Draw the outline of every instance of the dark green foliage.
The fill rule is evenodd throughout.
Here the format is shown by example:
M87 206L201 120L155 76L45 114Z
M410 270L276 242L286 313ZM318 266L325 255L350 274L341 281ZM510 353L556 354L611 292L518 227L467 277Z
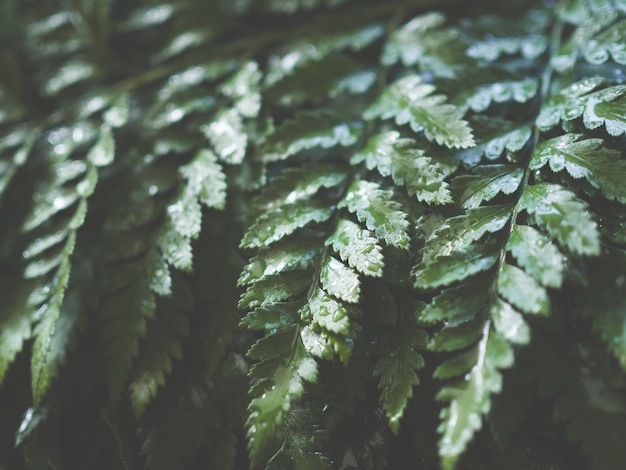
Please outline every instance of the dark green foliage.
M503 469L586 468L616 470L624 466L626 366L626 5L623 0L561 0L480 4L458 0L328 0L150 1L80 0L69 2L7 0L0 13L0 469L148 468L275 469Z

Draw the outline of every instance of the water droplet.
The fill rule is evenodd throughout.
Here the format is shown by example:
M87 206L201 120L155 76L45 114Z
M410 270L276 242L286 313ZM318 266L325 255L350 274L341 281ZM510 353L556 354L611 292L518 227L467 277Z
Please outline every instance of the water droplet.
M64 128L57 129L52 131L48 134L48 142L53 146L58 144L62 141L66 139L69 134L69 132L68 128L64 127Z
M106 100L101 96L96 96L91 98L87 101L83 107L82 116L86 117L100 110L107 104L107 100Z
M337 309L333 315L333 321L338 322L342 320L346 315L344 310L342 309Z
M167 114L166 118L169 123L174 123L179 121L183 118L185 113L182 109L178 108L170 110Z
M55 173L60 182L66 182L71 180L75 178L85 172L87 168L86 164L82 161L67 161L57 166Z
M19 427L18 432L20 434L25 432L28 428L32 420L34 413L34 408L31 407L26 411L22 420Z
M40 321L45 315L49 307L48 303L44 303L44 304L40 306L33 316L33 320L36 322Z
M74 142L78 143L82 142L85 136L83 129L79 128L75 128L72 132L72 140L74 140Z

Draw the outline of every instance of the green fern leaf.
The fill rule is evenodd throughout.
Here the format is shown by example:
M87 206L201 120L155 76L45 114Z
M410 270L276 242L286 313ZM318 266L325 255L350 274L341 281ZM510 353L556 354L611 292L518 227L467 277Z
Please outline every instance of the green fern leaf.
M359 277L357 273L332 256L328 256L322 265L320 275L320 281L323 289L332 296L340 300L350 303L358 303L361 290Z
M425 331L417 327L415 320L419 310L424 305L415 305L415 310L402 313L397 325L388 329L386 337L388 343L385 355L378 360L374 368L374 376L380 377L378 387L381 395L380 400L391 430L397 435L400 423L409 399L413 396L413 387L420 383L416 372L425 365L424 358L416 351L426 349L428 336Z
M586 139L580 134L568 134L546 141L539 145L531 163L531 168L536 169L548 164L553 171L557 172L565 169L569 175L575 178L584 178L597 188L609 199L616 199L622 203L626 203L626 189L622 178L626 173L626 163L620 158L621 152L605 147L603 139Z
M581 42L582 46L582 53L584 57L589 63L596 64L601 64L606 62L610 58L617 63L622 65L626 65L626 51L624 47L626 40L626 20L621 18L602 31L597 34L587 42Z
M18 129L8 133L0 139L0 165L0 202L7 187L17 172L19 168L25 165L32 153L32 148L35 142L35 135L40 135L39 131L34 132L31 137L27 137L22 129ZM9 155L3 156L6 152ZM18 147L15 151L11 151Z
M388 244L405 250L409 250L410 239L408 233L408 222L406 214L401 209L401 205L393 199L393 192L381 189L378 184L364 181L354 181L343 198L338 207L345 207L351 212L355 214L359 220L366 225L369 230L374 231L379 239L383 239Z
M438 204L446 204L452 202L452 197L447 184L444 180L446 175L438 165L429 157L425 156L423 151L415 148L414 141L410 139L401 139L399 133L395 131L390 131L370 138L363 150L352 157L351 164L357 164L364 161L369 169L376 168L382 176L391 176L396 185L404 185L411 196L415 195L419 201Z
M474 281L461 284L458 286L445 289L432 300L423 310L419 319L426 323L432 323L443 322L447 320L457 323L463 322L469 318L474 318L479 311L483 306L487 296L486 291L487 286L484 281ZM458 301L463 298L463 302Z
M291 234L298 229L307 225L313 222L319 223L328 220L332 215L332 211L326 204L314 203L306 201L280 206L271 211L267 212L260 216L248 230L241 242L241 247L246 248L258 248L263 246L267 246Z
M317 61L345 49L356 51L363 49L382 36L385 31L381 25L368 23L363 25L359 18L339 17L332 18L326 17L322 20L324 25L322 34L318 34L313 37L298 41L294 44L290 44L275 56L270 58L268 71L265 77L265 83L266 87L272 87L280 80L294 73L311 62Z
M266 93L267 99L283 106L294 106L311 101L319 102L331 97L338 97L342 92L355 93L363 93L370 89L376 79L376 73L365 68L357 62L344 55L334 54L322 57L318 60L310 61L297 68L290 74L273 84Z
M524 103L532 99L536 94L538 90L538 81L534 78L526 78L518 80L509 79L505 79L492 83L494 77L489 73L489 83L481 83L476 85L475 88L469 88L467 83L463 83L462 88L464 91L456 95L451 102L464 112L470 109L475 112L481 112L486 110L494 103L501 103L513 100L514 102Z
M250 285L245 292L241 295L238 305L240 309L253 309L270 305L275 305L280 302L288 301L306 289L310 285L311 274L307 271L288 271L288 272L266 277ZM257 329L249 325L249 321L248 316L254 313L254 309L242 320L242 324L249 326L253 329Z
M400 79L387 87L379 98L365 110L363 116L367 121L379 117L386 119L394 118L398 125L409 124L415 132L424 131L426 138L451 148L466 148L474 145L474 139L468 123L462 119L462 114L453 104L444 104L446 97L442 95L431 95L435 90L434 86L422 82L421 78L415 74Z
M266 152L263 157L267 161L285 159L301 151L317 147L330 148L337 146L347 147L356 143L362 131L362 124L348 121L343 117L331 111L325 110L298 112L293 120L288 121L269 135L266 141Z
M247 63L235 74L220 87L222 93L233 100L236 108L242 117L251 118L257 117L261 108L261 104L260 83L262 75L256 62L252 61Z
M248 427L248 443L252 465L259 465L262 457L274 443L278 426L283 422L285 414L291 409L293 402L300 398L304 390L303 381L316 382L318 370L315 360L307 354L296 334L294 338L294 331L288 331L280 335L275 335L255 344L248 353L249 357L262 361L249 372L255 378L261 369L270 361L277 364L270 379L266 379L255 387L256 397L252 399L249 405L249 415L246 423ZM288 352L287 357L282 351Z
M216 153L224 162L232 164L240 164L243 160L245 156L248 143L248 137L243 127L241 116L236 107L219 112L214 121L202 128L203 131L211 143Z
M532 227L523 225L514 225L506 247L511 253L518 263L522 267L539 282L546 287L560 288L562 283L564 270L566 262L565 258L547 237Z
M270 470L281 470L287 468L294 468L312 470L330 470L332 466L332 461L318 450L325 436L323 430L318 429L313 420L316 411L310 406L299 405L297 409L290 410L285 416L285 420L288 432L283 433L280 449L267 461L265 469Z
M472 275L485 271L493 267L498 259L498 251L497 247L493 245L471 245L461 250L454 251L450 255L440 256L419 267L414 272L415 282L415 286L421 289L426 289L449 285L454 282L464 279Z
M256 205L267 210L272 210L284 203L294 203L310 197L316 193L322 188L333 188L340 185L346 178L346 173L335 166L315 163L315 165L305 164L297 168L291 169L286 169L281 175L274 178L271 182L256 199Z
M512 343L524 345L530 341L530 327L524 319L522 315L509 304L498 297L494 302L490 313L493 321L494 329L506 340Z
M96 167L108 165L112 162L114 154L114 143L110 128L106 123L101 126L99 137L87 153L87 162L65 160L63 154L57 155L55 178L46 192L35 197L35 207L31 216L24 224L24 231L32 231L37 228L50 226L51 218L62 212L66 229L49 234L35 240L26 250L26 254L35 258L25 267L25 278L38 278L49 274L53 277L44 288L35 288L35 297L39 297L39 293L45 293L41 298L30 298L30 306L39 309L35 317L38 321L33 331L34 342L31 360L31 378L34 403L40 403L58 372L60 365L64 360L75 321L75 317L61 311L72 268L70 258L74 251L76 243L77 231L84 223L87 210L87 200L93 193L97 184L98 174ZM49 249L56 249L59 244L63 245L59 253L49 257ZM67 218L65 210L72 208L72 213ZM71 148L64 150L68 155Z
M302 301L277 301L271 304L272 298L272 289L276 286L270 285L268 298L263 300L263 305L257 307L253 310L247 313L245 317L240 321L240 326L244 326L252 330L275 332L279 332L287 328L292 327L292 319L296 317ZM306 278L301 284L294 284L300 289L294 295L303 293L301 291L310 285L310 273L305 272ZM267 279L267 283L276 281L270 277ZM248 289L252 289L257 285L255 284ZM258 284L264 283L261 280Z
M188 190L193 194L197 196L200 202L210 208L224 209L226 201L226 178L221 167L217 162L217 159L214 154L206 150L200 150L194 159L189 163L180 168L180 173L187 181Z
M461 205L466 208L474 208L479 206L485 201L489 201L496 197L500 192L509 195L515 192L521 185L524 173L523 169L515 165L501 164L495 164L493 165L484 165L474 168L472 174L459 176L454 179L452 184L456 192L458 192Z
M621 39L623 35L623 20L618 22L619 14L616 10L605 9L600 12L587 11L581 10L585 12L574 18L572 14L567 18L569 22L574 22L578 25L567 41L552 58L552 64L558 72L566 72L572 69L581 54L586 61L595 64L601 64L605 62L611 57L617 62L623 64L625 59Z
M600 243L598 230L587 209L587 203L577 198L575 194L558 185L543 183L527 187L520 199L518 205L519 209L525 210L534 217L539 225L545 228L552 237L558 240L560 244L573 252L585 255L598 255L600 250Z
M540 285L530 276L524 271L507 263L503 263L500 269L498 280L498 292L508 302L519 309L528 314L547 314L550 310L548 295L544 288Z
M322 289L316 289L306 305L301 310L301 314L302 318L309 321L327 331L348 337L353 336L354 327L351 321L354 317L358 316L360 312L357 308L345 305L334 299L326 292Z
M381 58L382 63L386 65L392 65L400 61L407 66L418 64L424 69L434 71L439 75L448 77L454 75L454 70L468 60L463 46L456 41L459 35L458 30L451 28L441 28L446 20L444 15L438 12L430 12L416 17L394 32L386 43Z
M62 260L55 275L52 294L50 298L38 311L39 323L35 326L33 334L34 338L33 350L31 358L31 378L34 403L41 403L42 398L49 388L52 380L58 373L59 364L51 360L50 353L60 314L61 307L69 280L71 268L69 257L75 246L76 234L72 233L68 238L63 249Z
M609 135L614 136L619 136L626 132L626 85L618 85L613 87L607 88L593 93L588 96L584 103L583 121L586 127L590 129L595 129L604 124Z
M135 357L139 349L139 339L145 336L146 332L148 319L154 318L156 306L156 302L148 284L143 282L134 282L122 292L105 302L100 313L102 319L106 322L101 329L101 337L105 341L104 350L106 362L104 370L109 388L109 396L112 403L117 403L123 391Z
M478 345L478 359L475 366L469 371L465 379L442 388L437 396L437 400L450 401L450 405L441 412L442 423L439 429L441 436L439 447L443 470L453 470L458 459L473 435L482 425L482 415L488 412L491 406L491 395L500 392L502 385L502 376L499 369L509 367L513 361L513 355L510 346L495 332L490 329L490 322L485 322L481 339Z
M0 385L2 384L10 365L12 364L16 357L22 350L25 341L31 337L31 318L23 312L22 307L26 302L27 292L18 292L13 293L7 302L6 298L2 306L2 316L0 322ZM3 284L9 285L10 280L3 280Z
M377 240L369 231L362 228L357 224L347 219L340 219L337 224L335 232L328 238L327 243L333 247L347 264L363 274L370 276L380 277L383 273L384 261L382 253L382 249Z
M467 50L467 55L475 59L493 62L497 60L504 55L511 55L519 53L526 59L535 59L541 55L546 49L548 45L545 36L541 35L531 35L520 37L510 37L511 32L507 31L505 37L494 37L492 33L488 39L473 42Z
M449 254L452 252L462 250L488 233L493 233L503 229L510 219L513 209L512 205L494 205L492 206L483 206L468 210L466 215L451 217L447 219L435 228L426 241L422 254L422 264L428 264L432 259Z
M319 254L320 250L319 241L315 239L295 238L276 243L271 247L251 259L249 264L244 268L237 284L243 286L253 283L270 275L276 274L287 271L311 268L313 266L315 257Z
M118 128L122 127L128 122L129 116L129 97L127 93L122 93L112 101L111 105L103 114L104 123L111 127Z
M531 126L527 125L494 118L487 118L479 116L473 117L470 121L471 126L475 133L477 143L476 148L471 148L462 153L467 154L472 158L464 157L464 160L471 164L477 164L483 155L490 160L494 160L500 158L505 150L512 154L520 151L530 139L532 133Z
M537 125L541 131L545 131L550 130L562 120L568 121L579 117L584 110L581 101L584 97L603 84L605 80L599 77L592 77L575 83L565 88L558 93L551 96L543 106L536 120Z
M168 264L178 269L185 271L191 271L193 268L193 256L191 244L192 236L197 235L197 232L200 228L200 216L201 212L194 199L187 199L188 207L192 206L193 212L185 214L180 210L173 210L168 214L173 222L166 225L158 240L158 245L163 257Z
M183 297L190 296L190 292L182 292L178 286L171 299L165 299L159 302L154 318L147 322L146 336L139 348L138 355L129 386L130 398L136 416L141 416L144 412L146 407L156 395L158 388L165 384L165 376L172 371L172 359L182 359L182 349L181 338L187 335L189 331L189 324L184 312L191 307L189 299Z
M332 331L320 328L318 325L304 327L301 332L300 337L305 348L309 354L332 362L337 357L344 366L349 364L357 335L355 329L347 329L344 334L333 333Z

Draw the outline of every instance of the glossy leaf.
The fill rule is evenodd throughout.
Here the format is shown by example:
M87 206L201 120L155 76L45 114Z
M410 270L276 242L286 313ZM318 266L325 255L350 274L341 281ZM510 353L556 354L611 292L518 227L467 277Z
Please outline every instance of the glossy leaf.
M599 77L594 77L579 81L565 88L558 93L551 96L547 102L543 105L537 120L537 124L540 129L545 131L550 129L557 125L561 120L568 121L580 117L584 110L583 101L587 95L596 89L604 83L603 79Z
M256 248L269 245L291 234L296 230L309 224L315 222L324 222L331 217L333 211L324 204L314 204L297 202L293 204L287 204L277 207L275 210L262 214L249 229L242 239L241 246L245 248Z
M388 348L384 356L379 359L374 368L374 376L380 377L378 384L378 388L380 392L380 399L390 427L396 435L399 431L400 420L403 415L409 399L413 396L413 387L419 384L419 379L416 372L425 365L423 357L418 351L425 349L428 337L425 331L417 327L412 316L413 312L406 312L401 318L400 323L390 331L390 338Z
M409 123L414 132L424 131L426 138L450 148L466 148L474 145L474 138L467 122L462 119L462 114L453 104L445 104L446 97L442 95L433 95L435 87L422 81L418 75L412 75L399 79L384 90L382 94L364 113L364 119L371 120L378 117L385 119L394 118L397 124L401 125Z
M287 158L301 151L317 147L330 148L337 146L351 146L356 142L362 131L362 126L357 123L348 121L336 113L325 110L314 112L303 111L297 114L293 120L287 122L270 134L266 142L267 153L263 158L270 161Z
M499 164L497 165L485 165L477 167L473 170L473 174L460 176L454 179L453 186L459 194L461 204L466 208L474 208L480 206L483 201L489 201L496 197L499 193L509 195L513 193L520 187L524 172L522 168L512 165Z
M586 203L577 198L575 194L558 185L545 183L531 186L526 189L519 201L519 207L535 217L540 226L544 227L553 238L557 239L561 245L576 253L590 255L599 254L600 244L597 226L589 214Z
M539 285L536 281L522 270L514 266L504 263L501 267L498 279L498 291L501 296L512 305L529 314L547 314L549 311L549 299L547 293L543 287Z
M357 224L347 219L340 219L334 233L327 241L338 253L341 258L349 265L363 274L377 277L382 276L384 263L381 246L378 244L378 240L372 236L371 232L361 227Z
M495 393L499 393L502 387L502 376L499 369L508 367L512 364L513 358L510 346L495 332L490 329L490 323L486 322L484 327L482 337L478 345L478 355L476 364L467 375L465 379L444 387L437 396L438 400L449 402L448 407L442 410L440 417L442 421L439 430L440 435L439 450L443 469L447 470L455 468L456 462L472 437L482 426L482 418L491 409L491 396Z
M245 64L240 70L221 86L221 90L223 94L229 97L235 102L235 106L242 116L248 118L253 118L257 116L261 107L260 82L262 75L256 62L251 61Z
M519 264L522 267L541 284L547 287L557 288L561 287L566 260L564 255L560 253L557 247L543 234L532 227L524 225L515 225L507 243L507 248Z
M383 239L388 244L405 250L409 249L408 222L405 214L401 209L400 204L393 199L393 195L390 191L382 190L377 184L364 181L356 181L350 186L345 197L340 203L340 207L345 207L351 212L355 214L359 220L366 225L369 230L374 231L379 239Z
M327 257L321 268L320 277L320 281L323 289L329 294L341 300L351 303L358 303L360 296L360 281L357 273L333 257Z
M231 108L220 113L214 121L204 127L203 131L211 143L216 153L220 159L227 163L234 164L238 164L242 162L246 152L248 140L247 134L244 132L243 125L239 112L235 109Z
M226 201L226 177L214 154L207 150L200 150L194 159L189 163L180 168L180 173L186 178L189 191L197 196L202 203L211 208L224 209Z
M275 356L279 362L269 382L264 386L261 394L252 399L248 407L249 413L246 423L248 431L250 458L253 464L257 464L268 447L272 445L275 438L277 428L283 423L285 414L302 395L304 391L304 381L311 382L316 380L318 372L316 361L306 353L300 342L296 340L289 358L282 358L273 354L269 350L262 355L268 359ZM260 358L260 345L254 353L256 358ZM270 343L265 342L263 348L267 350L270 346ZM289 333L291 338L294 333ZM250 373L254 375L254 370Z
M404 185L411 196L415 195L418 200L430 203L443 204L452 202L452 197L447 184L444 180L446 175L438 165L429 157L424 155L423 151L415 148L412 139L401 139L399 132L391 131L371 138L361 152L354 155L351 161L353 164L364 161L369 169L377 169L382 176L391 176L396 185Z
M557 172L564 169L574 178L585 178L593 186L601 190L608 199L616 199L623 203L626 202L626 186L623 182L626 171L626 163L622 159L619 151L606 147L602 139L585 139L581 134L568 134L543 142L538 148L531 163L531 168L539 168L548 164L553 171Z
M472 245L461 250L452 252L451 254L438 257L416 270L414 274L415 278L415 286L422 289L434 288L447 285L492 268L495 264L498 258L497 249L492 245Z

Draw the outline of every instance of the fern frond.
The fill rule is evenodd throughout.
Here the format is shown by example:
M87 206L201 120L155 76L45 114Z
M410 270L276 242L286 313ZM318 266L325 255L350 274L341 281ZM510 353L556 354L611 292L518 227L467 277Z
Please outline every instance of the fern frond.
M409 123L414 132L424 131L426 138L439 144L453 148L466 148L474 145L474 138L467 122L462 119L460 110L452 104L444 104L447 98L443 95L433 95L435 87L422 81L419 75L412 75L400 79L389 86L374 103L367 108L363 116L367 121L379 117L386 119L394 118L397 125L403 125Z
M262 158L267 161L272 161L287 158L304 150L320 147L326 149L338 146L348 147L356 143L362 131L362 124L348 120L343 116L331 110L322 109L314 111L303 111L296 114L293 120L287 121L268 136L266 142L267 149Z
M523 169L516 165L500 164L482 165L474 168L471 175L464 175L456 177L453 181L453 186L456 187L459 194L458 200L462 206L469 209L480 206L483 202L492 200L501 193L509 195L515 192L521 185L524 174Z
M421 150L416 148L414 142L410 139L402 139L397 131L390 131L370 138L363 150L355 154L351 160L351 164L358 164L364 160L368 169L376 168L383 177L391 176L396 185L405 186L409 195L414 196L420 201L437 204L444 204L452 202L452 196L445 180L446 174L442 168Z
M455 468L458 456L463 450L475 431L481 427L481 415L487 412L491 405L490 398L492 394L500 392L502 385L502 377L499 369L509 367L513 362L513 356L511 348L497 332L490 330L491 322L485 322L481 333L479 342L475 345L477 352L475 364L467 373L465 380L443 387L437 396L439 400L450 401L450 406L441 412L442 422L439 431L442 436L440 442L440 453L442 457L442 467L446 470Z
M373 375L379 377L378 388L381 394L380 399L390 427L394 433L398 435L400 422L409 401L413 395L413 387L420 382L416 372L424 366L426 362L418 351L426 349L428 334L418 326L417 320L423 305L412 303L400 310L396 324L386 327L381 341L384 345L384 353L374 366Z
M539 169L548 164L551 170L555 172L565 170L574 179L584 178L594 187L600 190L607 199L616 199L622 203L626 203L626 198L624 192L625 188L622 182L626 163L620 158L622 153L607 146L606 141L595 138L586 139L583 135L570 133L546 141L539 145L530 165L530 169Z
M543 183L530 186L523 193L519 201L519 208L528 212L536 221L544 229L563 246L576 253L591 255L599 255L600 247L599 236L597 225L586 210L588 206L572 192L556 184Z
M112 2L107 0L62 2L5 0L0 13L0 468L201 468L232 470L243 468L435 468L529 466L619 468L623 465L625 340L626 194L623 144L626 132L625 0L560 0L481 5L463 1L280 0ZM545 451L545 432L532 419L551 411L559 425L548 430L554 443L573 442L564 452ZM515 446L495 448L521 424ZM488 418L495 437L479 431Z
M181 359L183 354L181 341L189 332L189 323L186 315L191 306L191 292L186 292L187 286L176 287L171 299L165 299L159 302L154 318L147 323L146 336L139 346L136 363L133 368L131 380L129 386L131 403L137 416L141 416L150 402L156 395L157 389L165 384L165 377L172 371L172 359Z
M400 61L406 66L418 64L425 70L431 70L440 75L448 77L454 76L456 68L462 67L465 62L470 60L465 54L465 48L456 41L459 36L459 31L453 27L442 28L446 21L446 17L441 12L430 12L414 18L401 27L394 31L390 38L386 43L380 60L386 65L392 65Z
M376 183L361 181L355 181L348 189L346 195L338 207L346 207L350 212L354 213L359 220L366 225L368 229L376 233L377 237L385 241L388 245L408 250L410 243L408 232L408 222L406 214L399 203L395 201L391 191L381 189Z

